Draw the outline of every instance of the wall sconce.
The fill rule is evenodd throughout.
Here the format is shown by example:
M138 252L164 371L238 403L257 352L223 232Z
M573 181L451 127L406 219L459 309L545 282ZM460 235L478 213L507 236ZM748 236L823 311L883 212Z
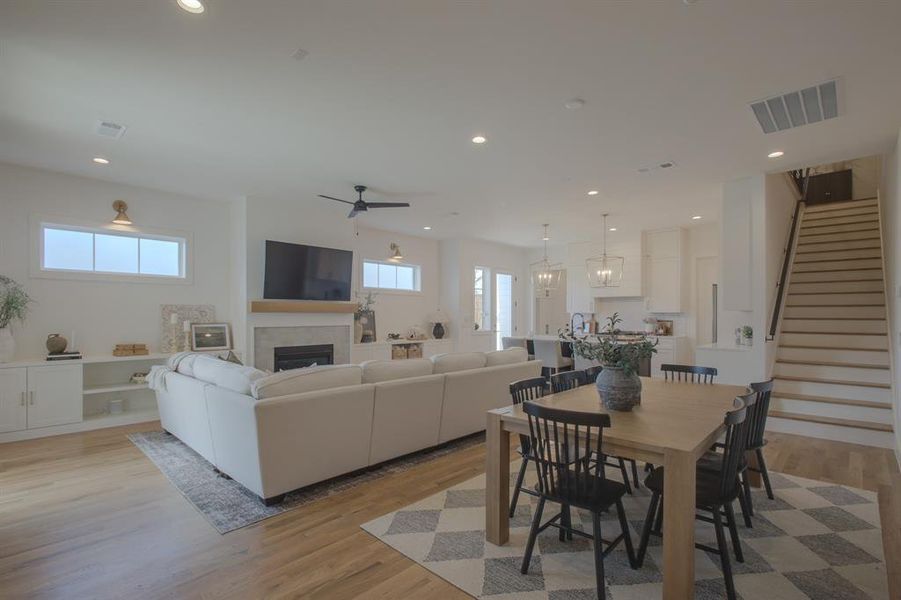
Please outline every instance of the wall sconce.
M113 209L118 212L112 222L112 223L120 225L132 225L132 222L126 213L128 207L127 203L122 200L116 200L112 205Z
M389 247L392 253L388 260L394 262L399 262L404 258L397 243L392 242Z

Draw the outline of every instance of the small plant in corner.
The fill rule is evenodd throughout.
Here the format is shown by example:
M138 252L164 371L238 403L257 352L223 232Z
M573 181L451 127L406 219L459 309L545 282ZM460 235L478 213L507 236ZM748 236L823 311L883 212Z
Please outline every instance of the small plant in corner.
M33 302L20 284L8 277L0 275L0 329L7 329L13 321L23 321L28 311L29 304Z

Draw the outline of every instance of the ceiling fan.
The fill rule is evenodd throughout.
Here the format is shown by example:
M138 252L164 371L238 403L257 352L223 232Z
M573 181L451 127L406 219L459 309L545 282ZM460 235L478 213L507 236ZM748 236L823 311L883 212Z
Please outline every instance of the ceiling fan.
M409 207L411 204L404 202L367 202L362 199L362 195L368 188L363 185L357 185L353 187L358 194L358 200L354 202L349 201L324 195L319 195L319 197L352 205L353 207L347 218L353 218L359 213L368 211L371 208L386 208Z

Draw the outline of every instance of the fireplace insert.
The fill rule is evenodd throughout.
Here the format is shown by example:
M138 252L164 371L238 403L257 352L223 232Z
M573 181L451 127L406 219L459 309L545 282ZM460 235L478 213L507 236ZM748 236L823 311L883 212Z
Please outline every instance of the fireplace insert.
M285 370L309 367L315 365L328 365L333 364L334 358L334 347L330 344L313 345L278 347L274 348L274 371L277 372Z

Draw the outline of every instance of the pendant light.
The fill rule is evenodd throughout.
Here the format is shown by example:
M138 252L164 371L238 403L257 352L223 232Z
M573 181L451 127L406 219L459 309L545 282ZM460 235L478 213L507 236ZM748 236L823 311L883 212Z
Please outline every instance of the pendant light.
M544 233L543 237L544 245L544 255L542 260L532 264L533 283L536 292L543 292L546 296L552 291L558 288L564 267L562 263L551 264L548 257L547 250L547 243L550 239L548 235L548 224L544 224Z
M587 259L586 264L589 286L595 288L619 287L622 281L624 262L624 257L618 256L609 256L606 249L607 221L608 214L604 212L603 217L604 221L603 230L603 255Z

